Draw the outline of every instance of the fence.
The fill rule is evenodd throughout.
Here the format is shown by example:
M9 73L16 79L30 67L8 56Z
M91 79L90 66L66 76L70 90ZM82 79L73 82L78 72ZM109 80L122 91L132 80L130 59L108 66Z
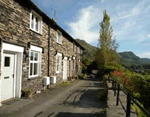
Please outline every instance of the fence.
M143 107L141 106L137 100L133 98L133 97L130 93L126 91L122 88L121 89L120 84L118 84L115 80L111 79L108 81L112 81L112 85L114 88L114 96L116 96L117 94L116 101L116 106L118 106L120 101L121 105L122 104L121 100L119 96L120 96L120 91L121 91L125 92L123 93L127 95L127 103L126 101L127 105L125 110L125 107L124 109L126 113L126 117L130 117L131 109L131 101L136 104L137 107L140 108L141 111L148 117L150 117L150 113Z

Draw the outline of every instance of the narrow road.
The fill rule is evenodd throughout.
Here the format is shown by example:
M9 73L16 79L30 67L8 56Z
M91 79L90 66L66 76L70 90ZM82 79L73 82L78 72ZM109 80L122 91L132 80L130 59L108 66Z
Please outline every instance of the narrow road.
M59 90L61 87L61 91L56 92L52 92L49 98L49 100L44 103L39 103L35 101L31 105L24 107L11 115L13 117L105 117L105 114L104 116L103 112L106 107L107 106L99 101L98 100L98 91L102 90L102 88L103 84L99 81L89 80L80 80L69 86L58 87L60 88L56 90ZM53 97L53 93L58 93L57 95Z

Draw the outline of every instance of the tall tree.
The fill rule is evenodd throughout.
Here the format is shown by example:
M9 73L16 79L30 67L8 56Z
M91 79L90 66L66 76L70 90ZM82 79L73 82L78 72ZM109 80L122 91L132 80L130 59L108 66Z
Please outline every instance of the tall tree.
M118 55L116 51L118 47L118 45L115 40L114 38L113 40L113 29L110 25L110 18L106 11L107 10L104 10L103 15L103 20L100 24L100 36L98 42L99 40L98 47L99 45L99 49L96 53L96 61L98 62L98 66L101 68L103 68L107 66L109 64L113 62L118 62L119 58L118 60Z

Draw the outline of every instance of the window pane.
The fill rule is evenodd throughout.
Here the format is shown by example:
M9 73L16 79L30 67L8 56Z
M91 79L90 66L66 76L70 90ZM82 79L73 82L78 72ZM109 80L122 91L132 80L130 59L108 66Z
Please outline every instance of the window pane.
M35 61L38 61L38 53L35 53L35 58L34 56Z
M5 60L4 67L9 67L10 65L10 57L5 57Z
M35 21L36 31L38 31L38 20L37 16Z
M57 71L59 71L59 64L57 64Z
M38 63L34 63L34 75L37 75Z
M56 60L56 64L60 65L59 64L59 56L57 56Z
M30 75L32 75L32 70L33 72L32 68L33 70L33 63L30 63Z
M33 52L31 50L30 60L33 60Z
M61 63L62 65L61 60L62 59L60 55L59 60L59 71L61 71Z
M58 33L58 42L61 43L61 35L62 34Z
M32 13L32 15L31 26L32 30L34 27L34 17Z

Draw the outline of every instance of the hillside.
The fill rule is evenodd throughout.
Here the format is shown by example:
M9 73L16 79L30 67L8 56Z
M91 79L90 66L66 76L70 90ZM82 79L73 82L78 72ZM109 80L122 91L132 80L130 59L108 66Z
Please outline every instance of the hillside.
M121 52L117 54L119 54L121 58L121 62L124 64L141 64L141 61L140 57L136 56L133 52L129 51L125 52Z
M150 59L146 58L141 58L135 55L133 52L129 51L124 51L126 52L120 52L118 53L121 59L121 63L124 64L150 64ZM77 42L85 48L87 52L84 57L89 58L87 59L93 60L93 57L97 49L97 47L95 47L89 44L83 40L77 39L76 40Z
M121 56L121 60L123 61L120 61L124 64L149 64L150 63L150 59L146 58L141 58L137 56L132 52L130 51L126 51L128 52L123 52L117 53Z
M89 59L91 62L94 58L93 57L97 49L97 47L95 47L89 44L85 41L84 40L76 39L76 41L86 49L86 53L85 53L84 57Z

